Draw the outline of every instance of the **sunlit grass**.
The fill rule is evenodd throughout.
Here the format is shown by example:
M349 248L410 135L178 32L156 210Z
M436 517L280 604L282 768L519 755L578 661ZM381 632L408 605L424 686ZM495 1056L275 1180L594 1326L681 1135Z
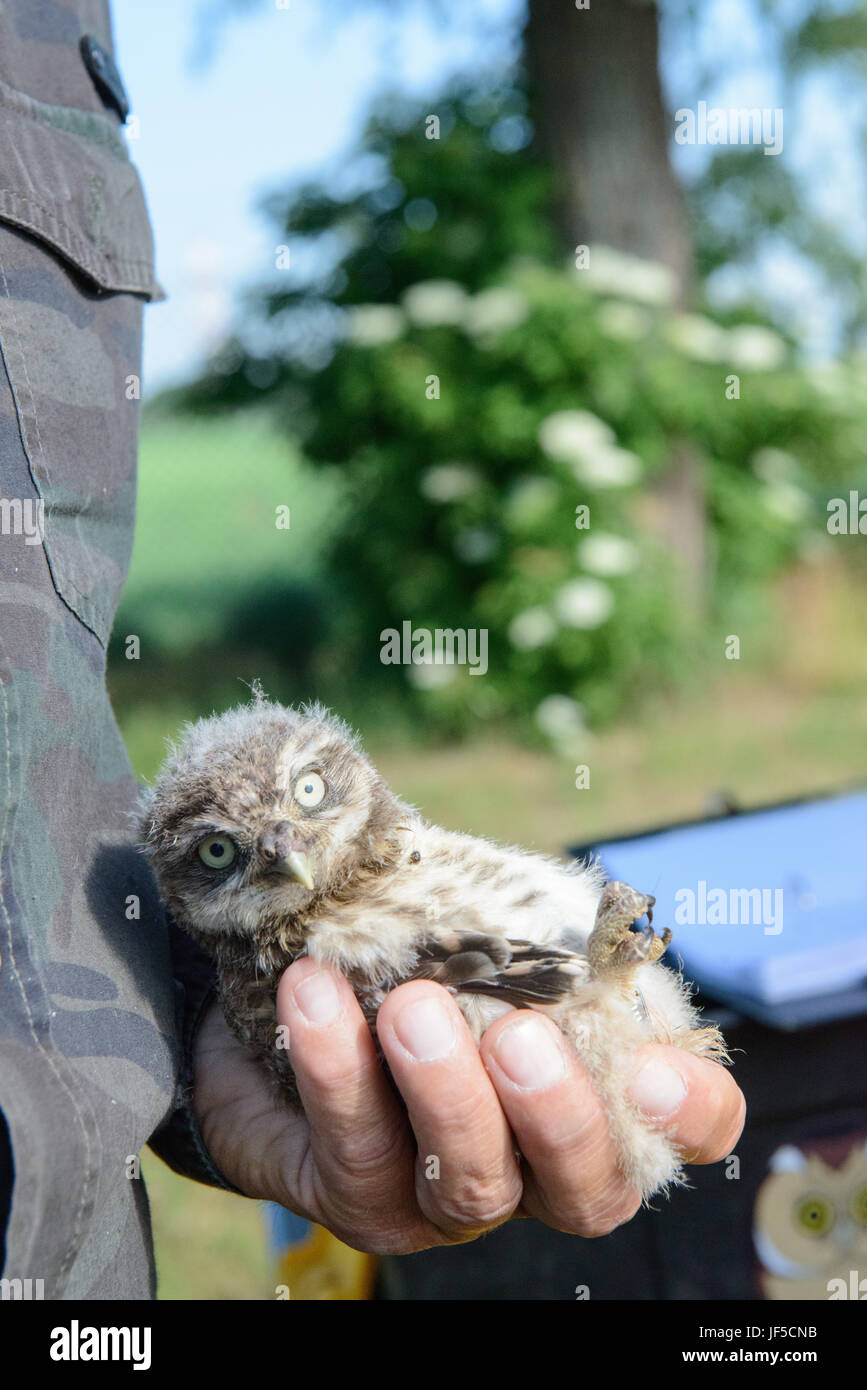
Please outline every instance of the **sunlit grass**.
M193 1182L176 1175L149 1151L144 1151L142 1169L150 1200L157 1263L158 1297L164 1300L255 1300L273 1298L276 1283L265 1239L260 1203Z

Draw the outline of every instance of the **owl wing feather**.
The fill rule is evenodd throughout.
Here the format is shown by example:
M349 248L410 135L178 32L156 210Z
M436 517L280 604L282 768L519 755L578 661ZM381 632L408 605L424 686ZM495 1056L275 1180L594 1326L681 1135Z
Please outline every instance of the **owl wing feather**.
M431 979L456 993L482 994L519 1007L529 1007L554 1003L573 991L576 980L587 977L587 961L583 956L548 945L460 930L447 930L438 935L426 936L419 945L417 966L410 978Z

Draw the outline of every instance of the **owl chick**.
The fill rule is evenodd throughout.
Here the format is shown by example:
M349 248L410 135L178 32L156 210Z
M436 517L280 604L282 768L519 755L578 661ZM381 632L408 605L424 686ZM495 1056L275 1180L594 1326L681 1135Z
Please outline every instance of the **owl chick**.
M478 1042L492 1020L512 1008L528 1007L549 1014L575 1047L604 1103L624 1176L644 1197L683 1180L681 1158L664 1133L647 1122L626 1095L633 1053L644 1042L658 1040L716 1060L727 1060L722 1037L714 1026L701 1026L684 981L657 962L672 934L656 935L651 925L654 900L620 883L606 884L599 865L557 860L433 826L391 792L346 724L317 704L293 710L268 701L256 687L251 704L186 726L141 806L141 841L174 919L205 947L215 961L228 1026L271 1070L290 1105L301 1106L288 1055L278 1041L275 1000L280 975L301 954L339 969L349 979L375 1037L376 1013L388 991L409 979L433 979L452 992ZM648 926L632 930L646 912Z

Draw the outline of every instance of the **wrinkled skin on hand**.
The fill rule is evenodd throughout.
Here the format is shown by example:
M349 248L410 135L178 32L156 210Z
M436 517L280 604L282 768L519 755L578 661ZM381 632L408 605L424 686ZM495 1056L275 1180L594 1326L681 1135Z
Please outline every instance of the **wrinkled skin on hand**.
M558 1230L588 1237L603 1236L633 1217L641 1200L619 1174L605 1115L584 1068L552 1021L530 1011L511 1011L489 1027L478 1050L459 1009L448 992L430 981L412 981L391 992L378 1012L378 1036L406 1109L402 1107L376 1056L375 1044L350 986L339 974L304 957L284 972L278 992L278 1022L286 1027L304 1113L294 1113L280 1102L264 1069L230 1033L218 1005L211 1006L197 1037L194 1105L207 1148L226 1177L250 1197L272 1200L326 1227L352 1247L378 1254L397 1254L468 1241L510 1219L531 1216ZM652 1043L638 1055L632 1097L662 1126L690 1163L716 1163L732 1151L743 1126L746 1104L731 1075L720 1064ZM435 1155L440 1177L425 1176Z

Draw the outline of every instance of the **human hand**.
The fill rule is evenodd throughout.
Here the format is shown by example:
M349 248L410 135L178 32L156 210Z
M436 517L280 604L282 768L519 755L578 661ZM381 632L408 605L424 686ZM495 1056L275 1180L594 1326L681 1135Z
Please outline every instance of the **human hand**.
M230 1033L218 1004L209 1009L196 1041L194 1106L206 1146L225 1177L251 1197L272 1200L328 1228L347 1244L372 1253L398 1254L467 1241L513 1217L534 1217L556 1229L587 1237L605 1235L634 1216L641 1199L619 1174L606 1119L587 1072L552 1021L531 1011L510 1011L487 1029L479 1050L451 994L431 981L412 981L390 992L378 1012L377 1035L406 1108L402 1107L378 1060L374 1043L351 986L341 975L304 957L285 971L277 993L277 1022L288 1026L290 1055L305 1113L294 1113L278 1102L264 1068ZM713 1163L730 1153L744 1125L745 1099L726 1068L678 1049L652 1044L637 1059L634 1099L648 1115L658 1119L690 1163Z

